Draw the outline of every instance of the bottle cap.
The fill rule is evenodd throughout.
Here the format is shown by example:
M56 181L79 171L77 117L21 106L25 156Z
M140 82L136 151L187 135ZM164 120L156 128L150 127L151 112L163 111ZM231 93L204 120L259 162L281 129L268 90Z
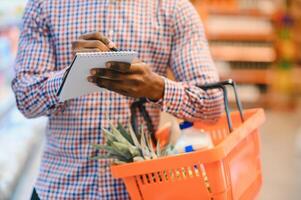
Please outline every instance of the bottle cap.
M180 128L181 130L193 127L193 123L185 121L186 122L184 122L180 124Z
M187 146L186 146L184 150L186 153L193 152L194 150L193 146L191 145Z

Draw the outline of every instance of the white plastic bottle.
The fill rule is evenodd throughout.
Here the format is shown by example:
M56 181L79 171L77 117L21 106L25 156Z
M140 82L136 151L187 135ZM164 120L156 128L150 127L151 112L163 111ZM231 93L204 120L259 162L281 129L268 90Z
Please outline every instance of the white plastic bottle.
M189 122L184 122L180 124L181 134L177 141L175 146L175 150L179 153L186 153L201 149L203 149L212 148L213 146L211 138L209 134L205 132L200 131L200 130L193 127L193 123Z

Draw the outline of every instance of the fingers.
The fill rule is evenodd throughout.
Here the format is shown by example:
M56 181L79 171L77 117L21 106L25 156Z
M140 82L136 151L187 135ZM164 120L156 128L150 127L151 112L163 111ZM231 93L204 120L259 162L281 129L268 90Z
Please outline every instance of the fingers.
M99 77L94 76L90 76L89 78L88 76L88 81L95 84L100 87L115 91L116 90L117 90L115 83Z
M135 62L137 63L133 63L130 68L130 72L132 73L139 74L145 73L146 72L144 71L149 69L149 67L146 63L140 62Z
M153 99L158 99L152 95L148 92L156 88L156 77L147 64L142 63L132 64L129 70L125 72L117 71L115 65L120 69L120 67L129 66L129 63L117 62L113 61L107 63L107 67L111 68L95 68L91 69L89 78L87 77L88 81L100 87L128 96L134 97L136 98L145 96L146 97L150 97Z
M87 53L96 52L100 52L100 50L96 48L83 48L81 49L73 50L72 53L74 55L77 53Z
M139 79L136 77L140 75L134 74L130 74L117 71L109 69L101 68L95 68L90 70L90 75L88 78L89 81L89 77L94 78L92 77L96 77L102 80L116 81L117 83L122 85L122 87L126 87L127 88L131 86L129 85L136 85L138 84L140 79Z
M111 91L113 91L126 96L130 96L128 92L128 89L125 89L123 84L120 83L120 81L116 81L116 80L113 81L108 79L104 79L100 77L94 76L89 76L88 79L88 81L92 83L97 85L98 87L105 88Z
M79 39L86 40L98 40L102 42L104 44L109 48L114 48L115 46L115 44L110 40L106 37L100 33L98 32L94 32L90 33L84 34L79 37Z
M114 80L121 81L126 79L125 74L122 74L122 72L115 71L115 70L100 68L93 68L95 69L91 69L90 73L92 76L96 76L102 78L110 80Z
M148 67L145 63L139 62L139 63L137 62L132 64L123 62L111 61L110 61L106 63L106 68L122 72L133 74L139 74L144 73L144 70L148 69Z
M142 64L138 65L131 65L131 66L127 63L113 62L109 62L109 65L108 63L106 64L107 68L92 68L90 71L90 75L98 77L109 80L126 81L131 81L129 82L135 83L139 82L139 78L137 81L136 79L142 75L146 74L148 68L143 66ZM125 69L127 70L120 70L121 68ZM130 70L127 69L130 67Z
M100 33L98 32L92 32L90 33L84 34L79 37L79 39L86 40L98 40L102 42L107 45L109 42L108 38L107 38Z
M91 50L105 51L109 51L109 48L104 44L100 41L96 40L78 40L73 42L72 43L72 50L75 52L85 52L90 49Z
M139 59L135 58L134 60L133 58L132 64L142 63L141 62Z
M126 72L129 71L131 65L130 63L120 62L110 61L106 63L106 68L122 72Z

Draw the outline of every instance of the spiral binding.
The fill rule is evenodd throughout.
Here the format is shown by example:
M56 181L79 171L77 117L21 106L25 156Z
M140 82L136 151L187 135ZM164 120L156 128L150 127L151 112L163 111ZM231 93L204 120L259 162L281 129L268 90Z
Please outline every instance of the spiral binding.
M76 54L77 56L94 57L100 56L104 57L119 56L124 56L131 55L137 52L131 51L121 51L117 52L86 52L82 53L80 52Z

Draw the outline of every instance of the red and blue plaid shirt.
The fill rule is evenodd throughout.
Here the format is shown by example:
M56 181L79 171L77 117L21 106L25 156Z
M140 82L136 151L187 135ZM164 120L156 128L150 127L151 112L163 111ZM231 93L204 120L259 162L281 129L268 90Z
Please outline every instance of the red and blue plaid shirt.
M75 40L82 34L89 32L98 31L113 40L120 49L138 51L140 59L152 66L153 71L165 77L168 66L172 69L178 82L165 79L165 88L164 97L160 103L148 103L147 108L151 116L155 127L157 127L161 110L177 117L190 120L212 118L220 114L221 106L221 95L218 91L205 92L194 85L218 81L218 76L210 55L202 24L198 15L191 4L186 0L36 0L29 0L24 15L18 54L15 67L16 74L12 86L16 96L18 108L25 116L32 118L46 115L49 119L46 134L47 140L40 169L40 173L35 186L40 199L129 199L128 195L122 181L113 179L109 172L108 161L93 161L89 159L97 153L90 145L96 143L103 143L102 128L108 128L111 122L120 122L126 125L130 122L130 106L134 99L108 91L95 93L61 103L56 95L66 68L72 62L71 42Z

